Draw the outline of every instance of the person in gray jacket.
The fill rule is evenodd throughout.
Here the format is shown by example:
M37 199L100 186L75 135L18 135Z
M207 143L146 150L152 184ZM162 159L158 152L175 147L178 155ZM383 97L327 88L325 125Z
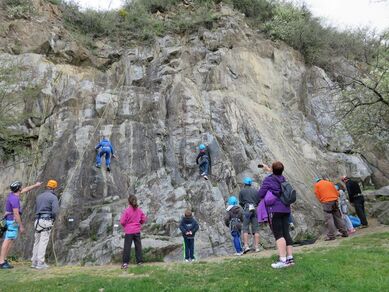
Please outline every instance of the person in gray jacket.
M251 250L250 249L248 241L249 241L249 233L254 235L254 245L255 252L259 252L259 240L260 242L259 233L259 226L257 216L256 209L259 203L259 198L256 190L252 186L253 179L249 177L243 179L244 187L239 194L239 203L243 210L244 215L243 222L243 236L244 248L243 252L246 253ZM250 225L251 227L251 233L250 230Z
M57 197L54 191L58 185L57 181L53 180L48 180L47 187L46 191L37 196L36 201L36 219L34 224L35 230L35 239L33 248L32 263L31 267L38 269L46 269L49 267L45 262L45 256L47 245L49 241L51 230L59 210L59 202Z

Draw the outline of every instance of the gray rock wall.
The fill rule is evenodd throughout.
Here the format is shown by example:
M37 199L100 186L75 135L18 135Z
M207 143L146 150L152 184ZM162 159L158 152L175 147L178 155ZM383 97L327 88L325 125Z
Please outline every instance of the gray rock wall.
M4 195L11 180L22 179L25 183L53 178L60 182L61 212L55 226L49 256L53 257L53 246L60 263L104 264L113 261L120 255L123 244L122 233L117 224L129 193L135 193L150 219L143 231L143 246L149 250L162 252L166 260L180 259L182 239L176 227L186 207L191 208L200 224L196 247L199 257L232 253L232 247L229 232L222 222L227 196L238 194L244 176L253 176L256 189L266 175L255 166L260 162L270 163L280 159L285 165L285 174L298 191L298 201L293 207L297 228L293 235L297 238L319 233L322 227L322 215L312 190L313 178L318 175L326 175L335 178L343 174L367 178L373 174L371 168L360 155L345 154L344 150L352 144L352 138L338 126L338 131L329 130L335 114L329 109L333 95L321 86L330 80L320 68L307 68L297 52L281 44L276 45L254 33L237 18L226 15L217 28L211 31L205 30L184 37L166 36L149 48L141 47L125 50L119 60L105 72L93 68L51 63L44 55L26 53L19 55L0 54L0 63L16 64L23 69L16 83L29 82L42 86L38 99L27 114L41 113L40 125L27 130L36 132L39 138L33 144L34 153L26 163L5 163L6 170L0 173L0 186ZM120 158L112 162L112 173L94 167L95 155L94 147L103 135L109 136ZM25 256L30 256L33 236L32 225L34 199L39 191L26 195L24 199L25 211L23 216L29 230L25 237L17 242L17 250ZM199 143L209 144L213 161L212 174L209 181L201 179L195 161ZM275 243L267 227L261 229L262 244L267 248Z

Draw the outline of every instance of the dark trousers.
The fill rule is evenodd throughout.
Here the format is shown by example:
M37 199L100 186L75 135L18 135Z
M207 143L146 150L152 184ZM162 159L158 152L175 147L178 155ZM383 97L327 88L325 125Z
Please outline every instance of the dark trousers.
M135 248L136 262L141 264L142 260L142 251L141 238L140 233L136 233L138 234L126 234L125 237L123 255L123 263L127 263L127 265L130 261L132 243L134 240Z
M276 241L277 240L281 238L284 238L286 242L286 245L289 246L293 244L293 241L290 235L289 230L289 213L272 213L271 216L271 228Z
M184 237L185 251L185 259L195 259L194 254L194 238L188 238Z
M327 237L330 238L335 238L336 236L337 230L339 230L344 236L348 235L346 227L340 211L338 207L338 202L336 201L331 201L333 202L328 202L322 203L323 210L324 212L324 216L327 228Z
M361 222L361 224L367 226L368 224L366 217L364 203L364 198L361 196L359 196L354 198L353 203L357 215Z

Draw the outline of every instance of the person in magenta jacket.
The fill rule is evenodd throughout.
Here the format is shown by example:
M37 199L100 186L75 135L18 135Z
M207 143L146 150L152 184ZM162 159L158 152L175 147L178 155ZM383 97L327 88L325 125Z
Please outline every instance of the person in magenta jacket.
M125 237L123 255L123 260L122 269L127 269L130 261L130 256L132 243L134 240L135 248L135 252L137 265L142 263L142 251L141 238L140 234L142 226L147 220L146 216L143 212L138 206L137 199L135 195L129 195L128 199L129 205L124 211L120 219L120 223L123 227L125 233Z
M289 218L291 210L289 205L285 205L280 199L281 193L281 183L287 181L283 175L284 166L281 162L277 161L273 163L271 168L265 166L264 170L270 169L273 173L265 178L258 192L258 195L261 200L264 199L268 191L269 191L276 197L274 201L271 205L266 205L269 215L271 228L276 241L276 243L279 255L279 261L270 265L274 268L284 268L294 264L292 245L293 241L289 233Z

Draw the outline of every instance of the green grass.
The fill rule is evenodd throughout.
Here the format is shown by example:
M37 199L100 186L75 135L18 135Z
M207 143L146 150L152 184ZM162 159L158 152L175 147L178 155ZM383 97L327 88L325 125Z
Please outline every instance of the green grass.
M339 247L315 249L309 252L295 254L296 266L281 270L274 270L270 268L272 258L252 258L246 257L225 260L220 262L200 262L192 264L178 264L133 266L126 272L120 271L118 267L111 266L105 267L71 267L55 268L48 271L41 272L18 266L13 271L0 271L1 289L6 291L97 291L102 288L106 291L245 291L389 291L389 233L381 233L342 241Z

